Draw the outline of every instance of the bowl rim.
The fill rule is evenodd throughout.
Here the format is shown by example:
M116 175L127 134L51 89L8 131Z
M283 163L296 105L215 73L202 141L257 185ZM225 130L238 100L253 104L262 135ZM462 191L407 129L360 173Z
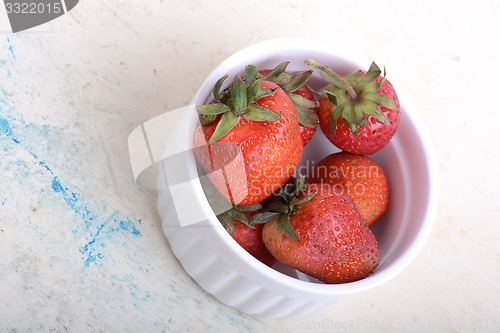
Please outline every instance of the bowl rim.
M221 241L225 243L241 262L250 278L255 279L266 278L269 283L268 288L290 288L301 293L319 295L323 298L327 298L333 295L345 295L370 289L385 282L398 274L411 263L425 244L432 230L437 214L439 191L438 163L436 153L429 134L423 121L419 116L413 104L398 90L398 96L401 105L405 110L405 115L413 125L418 133L426 160L429 186L427 190L426 211L418 232L404 252L385 269L360 280L342 284L326 284L304 281L284 274L262 263L247 252L231 237L221 225L212 210L206 211L209 225L212 226L210 234L216 237L215 241ZM254 61L250 59L264 59L272 53L294 50L306 50L330 55L342 59L359 68L364 68L363 63L369 63L366 58L349 49L338 50L331 44L319 40L300 38L279 38L259 42L246 47L232 54L215 67L200 86L191 100L191 104L196 105L206 100L210 94L214 83L227 72L244 62L248 64ZM202 190L199 200L206 201L205 207L208 202ZM226 260L234 260L233 255L223 254ZM197 119L196 114L192 113L193 119ZM391 79L394 85L398 84Z

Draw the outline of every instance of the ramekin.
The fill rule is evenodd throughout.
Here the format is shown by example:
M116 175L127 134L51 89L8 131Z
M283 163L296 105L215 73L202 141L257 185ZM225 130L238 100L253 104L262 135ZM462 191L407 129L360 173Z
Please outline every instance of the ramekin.
M381 257L380 264L373 274L359 281L344 284L330 285L320 283L299 272L279 265L271 268L258 261L237 244L221 225L207 201L201 186L194 156L191 150L193 132L199 122L194 108L186 111L176 128L174 150L178 153L175 161L166 158L163 163L164 174L158 181L168 183L158 190L158 208L162 221L162 226L173 252L185 270L202 288L222 302L248 314L270 317L296 317L318 312L349 297L378 286L401 272L415 257L423 246L430 233L436 216L439 187L436 157L430 138L418 113L407 99L398 91L401 104L401 118L397 133L386 147L372 156L385 170L391 186L391 204L382 220L374 224L373 229L379 243ZM230 77L242 73L246 65L252 64L260 68L272 68L282 61L290 61L289 70L310 69L304 62L307 57L330 67L341 74L358 69L368 69L370 62L326 43L303 39L278 39L258 43L245 48L231 55L213 70L200 87L192 100L193 105L205 104L211 97L211 91L216 80L226 74ZM327 155L338 150L330 143L319 129L305 151L302 165L317 162ZM320 85L316 69L310 85ZM391 80L397 91L397 83ZM169 182L173 175L176 180Z

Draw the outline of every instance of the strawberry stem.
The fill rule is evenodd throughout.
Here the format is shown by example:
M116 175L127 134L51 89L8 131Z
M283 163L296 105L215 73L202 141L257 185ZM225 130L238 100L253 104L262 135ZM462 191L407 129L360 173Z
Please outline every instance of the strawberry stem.
M307 58L304 62L308 65L309 65L320 70L333 78L337 85L339 85L345 88L349 96L349 98L353 101L357 101L358 99L358 95L350 83L346 81L343 77L334 72L329 68L318 63L313 60Z

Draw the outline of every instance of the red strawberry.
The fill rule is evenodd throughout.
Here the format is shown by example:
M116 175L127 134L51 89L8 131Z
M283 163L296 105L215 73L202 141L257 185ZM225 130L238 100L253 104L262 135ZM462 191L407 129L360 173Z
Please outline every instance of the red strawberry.
M390 196L389 184L384 171L380 165L368 156L353 154L346 152L340 152L329 155L313 167L309 176L308 182L322 184L330 184L335 186L339 190L347 193L353 200L361 216L368 226L379 220L388 207Z
M312 139L316 131L317 127L319 123L319 118L317 114L319 108L315 107L311 107L307 109L310 111L307 115L302 114L303 119L306 118L306 120L299 121L302 139L304 146L308 144ZM314 101L314 96L311 90L308 87L304 86L293 92L293 94L302 96L307 100Z
M262 70L258 73L264 76L266 80L276 83L285 91L294 103L299 121L302 139L304 146L308 144L316 131L319 120L317 113L317 107L318 105L311 90L306 85L307 82L312 74L312 71L285 72L287 65L288 67L288 62L283 62L272 70Z
M330 84L321 90L324 95L320 97L318 114L320 121L320 127L328 139L336 146L342 150L358 154L373 154L387 145L397 130L400 114L400 104L396 93L391 83L384 76L380 76L381 71L374 62L368 71L355 71L342 77L335 73L330 69L320 65L311 60L305 60L308 64L321 70L323 76Z
M227 231L231 234L232 238L248 252L257 259L267 265L272 266L276 261L276 260L267 249L262 240L262 234L263 224L249 225L248 220L257 213L262 207L259 203L254 205L246 206L235 206L231 209L217 216Z
M265 199L287 182L297 166L302 155L303 146L297 117L293 103L283 90L273 83L260 78L254 66L247 66L245 81L236 75L230 88L221 95L218 94L225 77L221 78L214 87L214 103L197 107L202 125L195 134L195 146L202 148L195 150L199 162L219 190L232 204L247 205L257 203Z
M353 201L347 194L336 191L333 186L316 184L300 185L301 179L290 193L290 187L281 196L286 199L287 205L280 202L271 204L273 210L280 211L282 215L272 218L269 222L265 223L262 234L264 243L272 255L280 262L327 283L345 283L359 280L369 275L378 265L380 258L378 245L374 235L362 219Z
M251 225L248 220L262 210L263 206L259 203L247 206L231 205L210 180L205 177L201 177L200 182L209 204L216 215L221 224L237 243L257 259L267 265L272 266L276 261L269 252L262 241L262 225Z
M262 233L263 225L256 225L251 228L248 226L237 220L233 220L235 231L231 235L244 249L260 261L269 266L273 266L276 260L270 253L267 249L263 242L262 237Z

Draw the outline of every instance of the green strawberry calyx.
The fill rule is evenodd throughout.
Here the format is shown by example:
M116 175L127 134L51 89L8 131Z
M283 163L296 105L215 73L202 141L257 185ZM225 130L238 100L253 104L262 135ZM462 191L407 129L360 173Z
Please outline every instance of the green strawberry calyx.
M220 120L217 124L214 132L208 142L210 144L217 141L233 129L239 122L242 117L251 121L275 121L281 119L280 114L268 108L257 105L255 102L261 98L273 95L276 89L262 88L261 85L265 78L260 76L255 66L249 64L245 70L245 77L244 81L240 76L235 76L230 87L221 93L221 89L223 82L227 79L227 75L223 76L215 83L213 91L213 103L199 106L197 108L200 118L201 125L208 125L216 119L220 114Z
M359 135L361 126L369 125L365 115L370 115L388 127L388 120L385 114L380 110L380 106L397 111L397 107L392 99L386 95L377 93L385 80L385 69L381 80L375 81L382 73L379 67L373 62L367 72L360 76L358 71L354 71L343 77L339 75L329 68L319 64L313 60L306 59L305 63L320 70L320 75L330 84L320 90L320 94L325 94L334 105L330 121L330 130L333 135L338 118L342 117L354 135Z
M254 225L250 223L250 220L245 213L250 213L258 211L264 207L259 203L243 206L237 205L233 205L233 208L226 211L217 215L217 217L228 233L233 234L235 230L233 219L239 221L248 227L254 230Z
M319 122L319 119L316 113L309 109L319 106L316 101L312 101L298 94L294 94L294 92L306 85L306 84L312 75L313 70L288 72L285 70L290 62L286 61L279 64L272 70L268 74L264 76L266 80L275 83L282 88L294 104L298 118L299 124L304 127L311 128L316 127Z
M292 177L288 183L286 184L272 196L271 201L263 210L252 217L249 222L251 224L263 224L268 222L274 218L278 217L277 225L280 230L288 237L300 243L300 239L290 223L290 217L296 206L303 204L311 200L316 193L303 194L307 187L305 183L305 176L300 175L296 178Z
M229 234L233 234L235 231L234 220L240 221L243 224L252 229L254 229L254 225L250 223L249 218L251 216L263 209L263 205L259 203L244 206L240 205L232 204L227 200L207 177L203 177L199 179L208 202L213 211L216 212L216 216L221 224Z

